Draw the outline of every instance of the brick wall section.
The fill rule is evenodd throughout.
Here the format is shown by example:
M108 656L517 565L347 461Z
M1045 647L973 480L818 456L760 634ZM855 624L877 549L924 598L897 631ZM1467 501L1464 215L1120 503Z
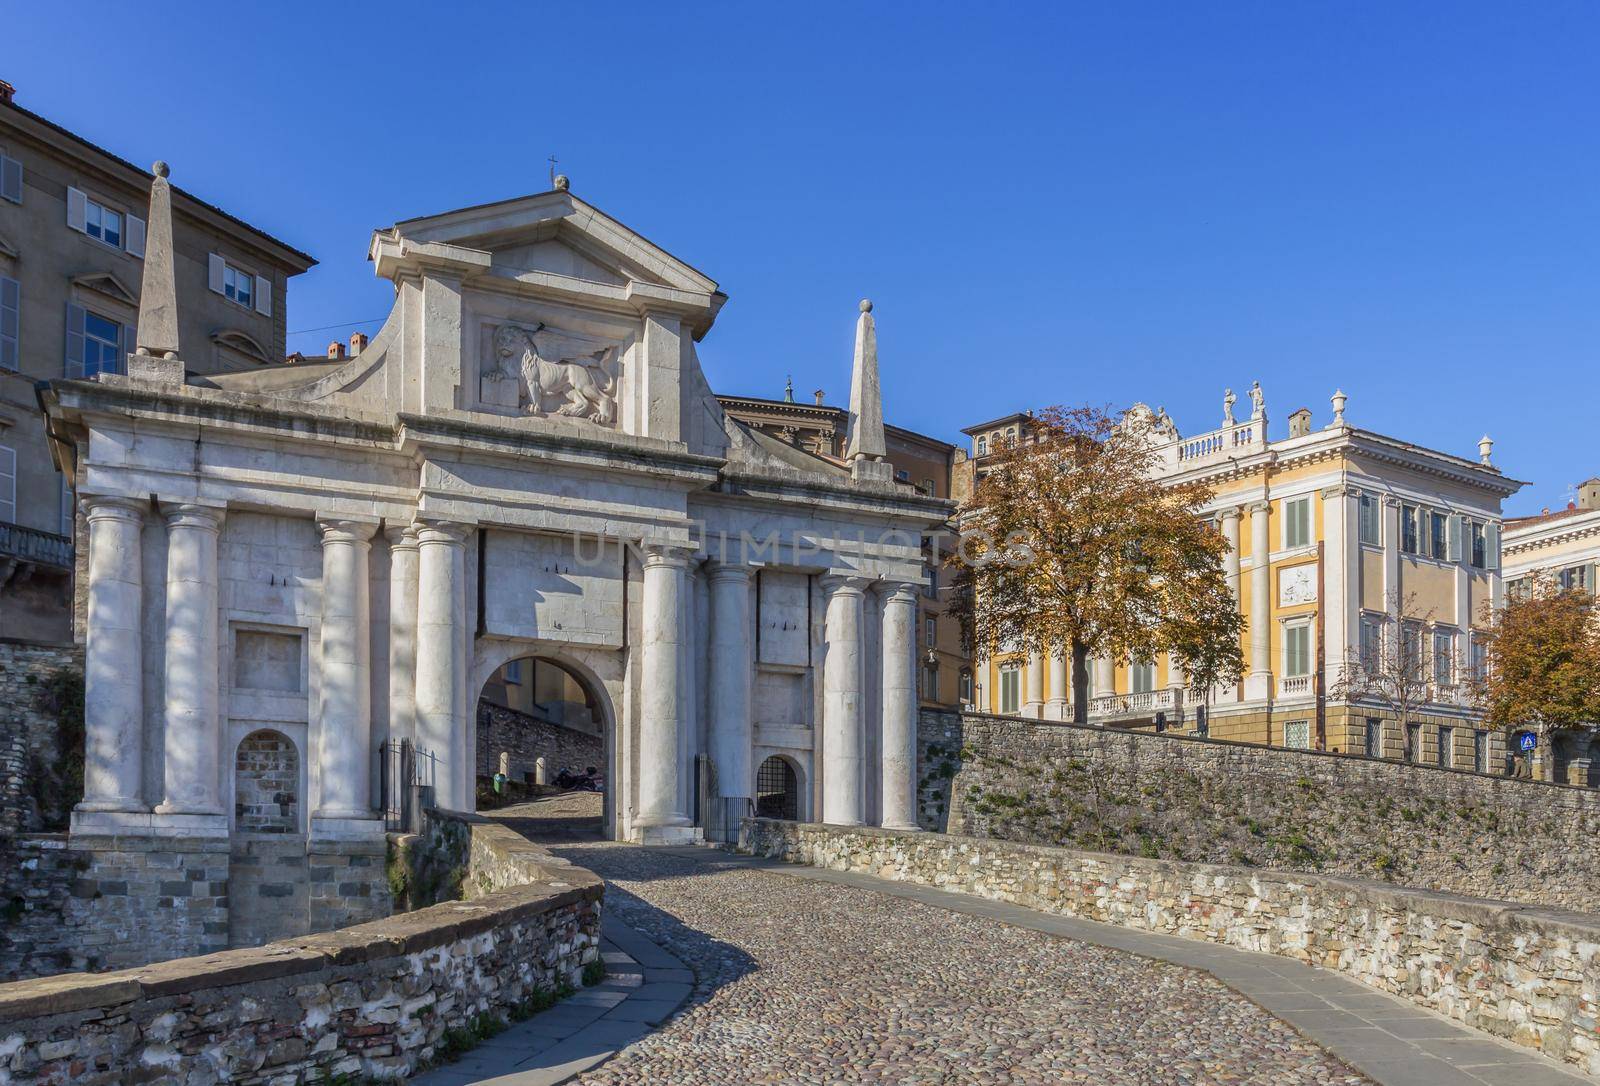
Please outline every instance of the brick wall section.
M1600 923L1588 916L1390 887L1351 879L1182 863L954 836L750 819L743 825L740 849L752 854L936 886L1034 909L1280 955L1328 968L1489 1033L1544 1052L1591 1075L1600 1075Z
M30 835L17 839L7 870L4 892L9 906L0 917L0 977L46 976L64 971L92 971L130 967L164 959L225 949L228 945L228 847L226 841L101 838Z
M536 759L544 755L551 782L563 766L580 773L589 766L605 769L603 738L540 720L536 717L480 700L478 707L477 734L477 770L480 775L492 775L498 771L499 757L502 752L510 752L511 778L520 781L534 772Z
M110 1086L130 1082L191 1082L272 1083L398 1080L416 1071L474 1028L480 1017L515 1018L536 994L580 982L584 965L597 959L602 882L595 875L546 854L501 826L469 820L470 852L485 868L467 875L509 884L467 903L453 902L333 932L116 973L54 978L0 985L0 1079L22 1086L71 1082L73 1086Z
M69 799L47 787L35 786L37 773L54 769L59 756L56 711L47 694L50 681L59 671L83 671L83 654L81 646L40 644L0 639L0 835L38 830L47 826L64 828Z
M920 821L927 828L984 837L1181 860L1352 875L1416 887L1587 911L1600 911L1600 853L1591 846L1600 826L1600 791L1352 756L970 714L923 712L920 730Z
M251 734L241 742L236 758L235 775L235 826L239 832L292 834L299 826L299 758L293 743L280 733L265 729Z

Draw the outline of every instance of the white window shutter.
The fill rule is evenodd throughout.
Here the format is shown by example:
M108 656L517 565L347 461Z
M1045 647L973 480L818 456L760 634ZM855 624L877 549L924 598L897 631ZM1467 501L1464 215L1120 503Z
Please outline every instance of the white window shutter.
M266 276L256 275L254 279L254 306L257 312L268 317L272 316L272 280Z
M1500 525L1496 523L1490 523L1485 525L1486 559L1486 569L1500 569Z
M69 378L79 378L84 375L85 363L85 343L84 332L85 312L83 308L69 302L67 306L65 374Z
M0 156L0 197L15 203L22 203L22 166L19 160L5 156Z
M0 523L13 523L16 518L16 456L14 448L0 445Z
M129 214L126 218L126 240L125 249L129 254L142 259L145 253L146 231L146 225L144 220Z
M87 199L84 192L70 186L67 190L67 222L69 227L80 232L86 232L86 213Z
M215 253L209 253L208 284L210 290L219 294L224 293L224 274L225 262L221 256Z
M20 285L17 279L0 277L0 370L20 370Z
M1452 562L1458 562L1462 561L1465 522L1462 514L1451 514L1447 522L1447 540L1448 560Z

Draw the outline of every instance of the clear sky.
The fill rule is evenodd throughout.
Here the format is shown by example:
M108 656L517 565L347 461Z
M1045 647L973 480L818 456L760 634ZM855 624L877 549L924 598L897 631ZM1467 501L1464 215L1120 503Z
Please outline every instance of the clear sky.
M384 3L142 5L0 1L0 77L16 84L18 102L141 164L167 158L175 182L318 257L321 265L291 285L291 350L377 327L391 296L364 258L369 231L401 219L546 189L552 153L577 193L717 280L731 298L699 352L714 389L779 397L789 373L802 397L820 386L834 404L846 400L856 300L874 299L889 420L956 441L961 427L1022 408L1053 403L1164 404L1186 434L1215 426L1224 389L1262 380L1275 433L1300 405L1325 424L1336 385L1348 393L1351 423L1467 456L1488 431L1503 470L1532 484L1507 506L1514 513L1564 505L1571 485L1600 471L1600 6L1589 4L1172 3L1167 5Z

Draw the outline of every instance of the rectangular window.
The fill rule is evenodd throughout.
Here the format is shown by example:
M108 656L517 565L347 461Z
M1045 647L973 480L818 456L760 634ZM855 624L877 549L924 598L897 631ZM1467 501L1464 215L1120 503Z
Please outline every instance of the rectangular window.
M1449 556L1448 538L1448 517L1445 513L1434 511L1429 514L1430 533L1429 538L1429 553L1433 558L1444 559Z
M959 672L958 683L958 696L960 703L964 706L971 705L973 701L973 693L972 674L969 668L964 668Z
M1470 676L1473 682L1483 682L1487 677L1487 651L1485 643L1477 634L1469 636L1469 659Z
M1423 632L1420 623L1407 622L1403 624L1400 646L1399 670L1406 680L1413 683L1420 683L1424 677L1423 642Z
M81 376L91 377L101 373L121 373L124 365L122 354L122 325L85 310L83 314L82 332L84 344L83 362Z
M1380 718L1367 717L1365 721L1365 753L1370 757L1382 757L1382 722Z
M0 523L13 523L16 518L16 455L14 447L0 446Z
M1408 723L1405 728L1404 737L1404 760L1409 763L1413 763L1417 761L1419 754L1420 724Z
M123 244L123 218L121 213L110 209L91 198L87 198L85 206L85 233L107 244L120 249Z
M1450 686L1454 680L1455 632L1447 630L1434 630L1432 642L1432 670L1433 682L1438 686Z
M1135 693L1143 693L1153 691L1155 684L1155 665L1150 662L1135 662L1130 665L1130 692Z
M1311 745L1310 740L1310 722L1306 720L1293 720L1285 722L1284 729L1284 746L1293 749L1309 749Z
M927 616L925 620L924 634L925 638L924 646L925 650L933 648L936 642L937 633L936 618L932 616Z
M976 439L976 456L982 457L987 455L987 438L981 436Z
M1575 590L1589 592L1593 592L1593 582L1592 567L1588 565L1578 565L1565 568L1559 571L1557 577L1559 587L1564 591Z
M1284 532L1284 548L1289 549L1308 546L1311 541L1311 509L1309 496L1287 500L1284 504L1285 521Z
M1020 711L1020 672L1014 665L1003 667L1000 672L1000 714L1015 715Z
M1381 498L1373 493L1362 492L1359 499L1359 521L1360 543L1380 546L1382 541L1381 524Z
M1403 504L1400 509L1401 547L1402 552L1409 554L1419 554L1418 521L1419 511L1416 506Z
M522 684L522 659L516 659L505 664L502 670L502 680L508 684Z
M64 476L61 483L61 497L59 533L69 539L73 538L75 534L75 517L76 511L74 494Z
M1505 586L1507 596L1511 599L1517 600L1529 598L1532 593L1532 577L1520 577L1507 580Z
M1453 749L1454 741L1454 728L1446 726L1440 726L1438 730L1438 748L1436 754L1437 764L1441 767L1452 767L1454 763Z
M20 285L17 279L0 276L0 370L20 370Z
M223 295L247 307L253 307L254 287L254 276L225 263L223 275Z
M1284 634L1284 674L1289 677L1298 677L1308 675L1311 670L1311 629L1309 624L1303 623L1285 627Z
M922 687L920 696L926 700L938 700L938 675L939 671L937 663L928 663L922 668L921 677Z
M18 204L22 203L23 193L23 169L19 160L0 154L0 198Z
M1475 730L1473 734L1473 767L1476 772L1483 773L1488 772L1488 733L1483 730Z
M1485 525L1481 522L1475 520L1470 522L1470 564L1475 568L1481 569L1486 568L1487 558L1487 551Z
M1382 640L1384 620L1376 616L1362 615L1360 625L1359 656L1361 667L1369 673L1376 673L1381 666Z

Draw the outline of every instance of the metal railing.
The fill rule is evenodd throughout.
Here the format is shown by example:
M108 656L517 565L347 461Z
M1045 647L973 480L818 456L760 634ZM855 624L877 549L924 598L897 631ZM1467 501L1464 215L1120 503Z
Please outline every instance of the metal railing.
M422 827L421 811L433 805L438 764L434 754L416 748L409 739L386 741L381 748L381 804L387 831L418 833Z
M73 563L73 543L70 537L34 529L11 523L0 523L0 558L8 558L71 570Z

